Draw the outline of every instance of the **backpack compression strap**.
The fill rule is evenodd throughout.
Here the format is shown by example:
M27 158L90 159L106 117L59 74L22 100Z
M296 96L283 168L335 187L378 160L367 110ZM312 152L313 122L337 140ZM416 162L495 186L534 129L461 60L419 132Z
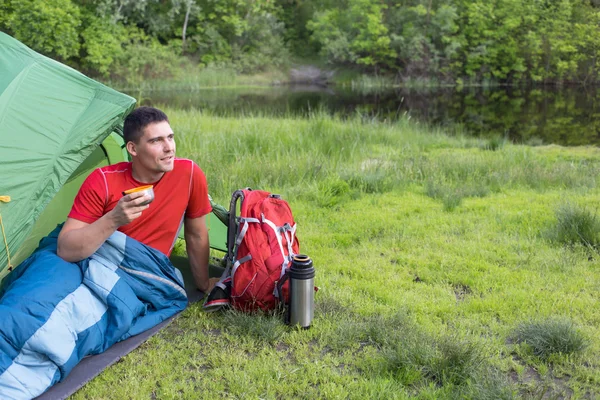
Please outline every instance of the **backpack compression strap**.
M280 274L280 278L284 275L286 270L290 264L292 259L294 255L292 245L294 239L296 228L296 223L293 227L286 223L280 227L276 226L273 222L265 218L263 213L261 216L262 222L268 225L273 231L277 240L281 254L284 260L282 266ZM284 252L282 236L284 234L287 242L288 255L286 257Z

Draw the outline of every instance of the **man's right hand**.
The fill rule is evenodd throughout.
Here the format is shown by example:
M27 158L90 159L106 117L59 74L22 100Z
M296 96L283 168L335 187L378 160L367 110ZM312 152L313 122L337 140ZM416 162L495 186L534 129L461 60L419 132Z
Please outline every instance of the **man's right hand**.
M141 192L135 192L124 196L119 200L117 204L109 213L117 228L127 224L140 217L143 211L147 209L150 205L144 203L150 200L150 196Z

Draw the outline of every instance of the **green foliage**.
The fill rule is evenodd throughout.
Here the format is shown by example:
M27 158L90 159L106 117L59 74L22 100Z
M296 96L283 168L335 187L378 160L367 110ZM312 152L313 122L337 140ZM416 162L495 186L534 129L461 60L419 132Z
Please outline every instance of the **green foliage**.
M232 48L232 59L234 64L240 72L247 73L265 70L270 67L282 68L286 66L289 55L288 51L283 41L283 35L284 25L273 14L266 12L248 14L246 18L247 22L246 28L234 44Z
M148 18L154 18L164 10L159 3L165 4L154 0L94 0L90 1L82 0L74 0L82 7L94 12L99 17L113 23L120 23L127 26L132 27L139 25L147 25ZM176 6L177 2L176 0L173 5Z
M127 37L127 31L122 25L110 22L109 20L99 18L92 14L86 15L85 28L81 33L83 41L83 49L86 53L82 58L82 65L85 69L96 71L104 77L108 77L116 60L122 60L125 53L122 43L123 37Z
M288 55L283 39L283 25L276 17L276 7L272 2L265 0L250 2L240 0L214 1L198 1L199 11L195 16L194 23L190 25L189 35L191 42L188 51L197 53L204 64L219 63L230 60L240 72L251 72L265 69L270 66L280 67L286 63Z
M391 41L386 27L383 20L383 14L387 6L376 0L348 0L343 2L336 8L321 11L315 14L315 18L309 22L307 26L313 33L312 39L320 43L322 52L331 62L350 62L365 65L369 67L377 67L381 65L389 65L396 54L394 50L390 48Z
M7 22L14 12L11 5L12 1L13 0L0 0L0 29L3 31L9 32L10 30L7 25Z
M461 9L464 45L457 60L468 76L475 76L479 78L492 78L503 80L561 81L578 79L578 66L588 62L595 56L581 50L590 46L586 43L596 39L580 36L576 39L574 25L582 31L593 26L593 21L588 17L596 14L589 3L578 0L566 0L549 3L545 2L526 2L518 0L503 0L495 4L484 2L466 2Z
M194 63L231 66L243 74L287 68L293 56L312 57L319 53L322 59L315 62L342 65L359 71L384 75L391 81L457 83L502 82L598 82L600 71L597 60L600 55L600 14L595 3L583 0L538 1L500 0L492 2L485 0L410 0L406 1L352 0L318 2L313 0L261 0L249 2L241 0L181 0L165 1L143 0L1 0L0 5L0 28L44 54L64 60L104 77L127 76L131 78L147 68L124 60L129 47L136 56L152 54L140 63L158 68L158 75L172 76L171 63L166 60L165 53L177 58L184 54ZM111 73L118 67L118 74Z
M78 33L81 23L79 8L70 0L50 0L46 1L30 0L9 0L5 2L13 13L1 18L0 22L5 24L11 34L17 39L28 45L33 49L48 55L64 60L70 59L78 54L80 46Z
M391 45L398 55L398 59L396 63L402 66L401 75L414 78L423 77L431 77L435 75L447 75L451 72L451 64L461 46L460 39L457 35L459 30L457 9L455 5L429 1L430 2L410 1L406 6L394 5L386 17L386 24L390 29L392 41Z
M141 87L146 78L168 78L176 75L181 65L184 61L176 51L166 46L161 45L157 39L149 37L141 30L134 28L129 28L126 33L127 41L122 43L123 49L119 58L115 60L115 65L111 73L115 77L123 80L135 87Z
M531 348L534 355L543 359L547 359L551 356L557 354L561 354L565 355L582 352L588 345L587 341L578 329L577 330L571 321L563 319L550 319L541 321L521 323L516 329L514 333L514 337L518 343L524 343Z
M598 40L598 14L588 1L567 0L550 3L515 0L503 0L492 2L481 0L470 1L460 0L445 1L425 0L413 0L405 2L389 2L383 19L377 19L379 4L375 6L366 1L346 2L336 7L328 6L317 12L307 26L313 30L312 39L318 43L328 60L336 62L373 65L377 64L408 78L431 77L461 81L465 76L478 82L483 80L508 81L588 81L597 79L598 69L595 62L600 46ZM378 56L361 56L360 51L369 48ZM363 12L358 18L353 13L353 3ZM378 46L384 42L389 52L378 52Z
M311 33L307 26L308 22L312 19L316 8L318 4L311 0L278 0L279 6L276 12L279 18L284 24L285 28L283 33L284 37L284 41L292 53L302 58L312 58L319 52L318 42L311 40Z

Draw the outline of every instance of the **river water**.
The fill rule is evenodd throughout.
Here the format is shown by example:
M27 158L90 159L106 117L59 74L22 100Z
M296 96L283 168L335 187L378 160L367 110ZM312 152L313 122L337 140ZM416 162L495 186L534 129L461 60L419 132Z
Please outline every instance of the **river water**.
M534 145L545 144L558 144L567 146L600 144L600 91L595 88L573 87L549 87L527 88L506 87L484 88L477 87L461 88L446 88L355 90L348 88L327 88L312 86L279 86L270 87L234 89L222 88L188 91L162 91L144 92L141 103L147 105L168 105L172 107L208 109L214 114L227 116L246 115L282 116L289 115L307 116L317 111L334 114L344 117L360 115L364 118L376 118L380 120L393 120L407 116L423 123L440 126L449 132L462 132L473 136L490 137L496 136L505 137L515 142Z

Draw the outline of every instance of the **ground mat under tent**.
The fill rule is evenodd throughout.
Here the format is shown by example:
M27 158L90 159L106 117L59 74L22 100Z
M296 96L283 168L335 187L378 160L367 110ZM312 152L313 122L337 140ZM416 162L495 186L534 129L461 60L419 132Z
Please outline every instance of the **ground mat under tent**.
M56 384L43 394L37 397L36 400L63 400L74 393L88 382L98 375L105 369L121 359L123 357L136 348L162 329L170 324L179 314L175 315L152 328L142 333L115 344L103 353L84 358L71 372L64 380ZM185 287L190 304L198 301L202 299L204 295L194 287L187 259L183 257L174 256L170 259L176 267L180 269L184 277ZM210 265L210 277L218 277L224 272L222 268Z

